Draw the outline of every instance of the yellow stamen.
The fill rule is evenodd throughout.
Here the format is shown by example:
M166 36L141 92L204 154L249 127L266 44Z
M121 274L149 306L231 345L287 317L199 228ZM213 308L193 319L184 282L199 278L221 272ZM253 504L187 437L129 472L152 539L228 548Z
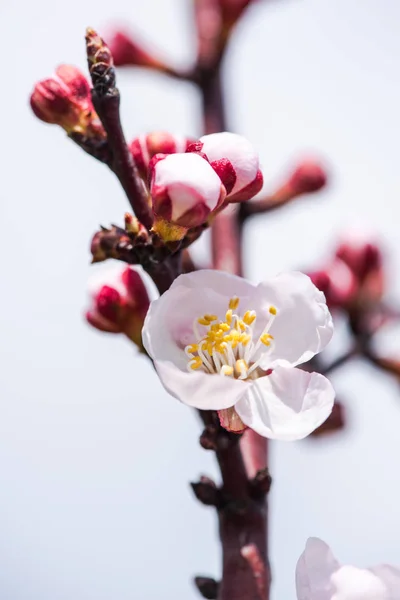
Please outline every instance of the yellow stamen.
M245 324L250 326L255 320L256 319L256 315L255 311L246 311L246 312L243 317L243 321Z
M206 319L211 323L212 321L216 321L218 319L217 315L209 314L205 314L204 317L204 319Z
M250 342L251 338L251 336L247 334L242 334L240 337L240 343L241 343L245 346Z
M198 344L192 344L188 346L187 351L192 354L198 351Z
M235 368L236 372L240 375L242 375L246 374L248 367L247 363L242 359L238 359L235 364Z
M234 371L233 367L228 365L224 365L221 369L220 374L225 376L229 376L233 375Z
M270 347L271 341L273 338L274 337L267 333L260 336L260 341L265 345Z
M204 317L202 317L197 319L197 322L202 325L207 326L210 324L208 320Z
M270 314L274 315L274 317L277 313L277 310L275 306L270 306L269 310Z
M232 322L233 309L229 309L226 313L225 317L226 321L226 323L230 326ZM231 302L230 303L231 305Z
M202 367L203 363L201 357L197 356L189 362L189 366L192 370L196 370Z
M239 299L237 296L234 296L234 297L230 299L229 304L229 309L234 310L235 310L238 308L240 300Z

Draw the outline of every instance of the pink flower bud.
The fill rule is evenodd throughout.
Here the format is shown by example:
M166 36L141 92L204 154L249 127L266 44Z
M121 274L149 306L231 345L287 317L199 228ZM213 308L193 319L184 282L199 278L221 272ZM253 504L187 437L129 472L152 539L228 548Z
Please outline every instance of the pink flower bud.
M144 320L150 303L146 288L139 272L132 267L117 265L116 267L110 268L92 277L89 281L89 291L91 299L91 305L86 314L87 321L94 327L101 331L113 333L123 333L142 349L141 332Z
M379 301L382 297L385 287L385 277L382 252L378 245L370 241L366 235L361 232L352 231L348 236L339 246L336 251L336 257L349 267L357 281L359 287L358 304L364 306L373 304Z
M327 179L327 175L325 169L319 164L311 160L307 160L300 163L295 169L286 185L287 185L290 190L291 198L302 194L313 193L318 191L326 185Z
M327 305L332 309L338 308L345 309L350 306L356 296L358 289L356 278L347 265L340 260L335 260L325 270L317 271L309 275L314 284L325 294Z
M111 51L115 66L126 66L128 65L146 67L165 71L166 65L157 59L143 48L136 40L121 31L115 32L108 45Z
M148 177L148 169L150 161L155 155L160 153L164 154L185 153L190 144L193 143L193 140L180 136L175 135L165 132L153 132L146 135L142 135L134 139L130 145L130 150L141 175L146 181Z
M204 154L223 183L227 192L227 201L232 202L239 202L249 200L262 189L263 179L259 166L259 157L255 150L248 140L241 136L230 132L223 132L202 136L199 141L189 146L188 152L200 152Z
M344 262L352 271L356 276L362 280L372 271L381 268L382 264L382 254L380 248L375 244L367 240L364 236L355 234L350 234L348 238L340 244L336 251L336 256Z
M203 224L212 212L216 210L222 203L226 194L225 189L216 173L206 160L196 154L189 153L185 154L156 155L152 160L149 168L151 176L150 192L152 197L154 216L163 223L169 223L183 229L183 231L175 230L171 234L170 241L182 238L186 230ZM162 236L166 239L167 232L163 231ZM161 231L159 227L155 224L155 230Z
M68 65L60 65L52 77L41 81L36 84L30 99L30 103L33 111L38 118L48 123L57 124L64 128L69 133L74 132L89 135L95 135L97 131L102 131L102 126L93 107L91 96L91 89L89 83L85 77L76 67Z

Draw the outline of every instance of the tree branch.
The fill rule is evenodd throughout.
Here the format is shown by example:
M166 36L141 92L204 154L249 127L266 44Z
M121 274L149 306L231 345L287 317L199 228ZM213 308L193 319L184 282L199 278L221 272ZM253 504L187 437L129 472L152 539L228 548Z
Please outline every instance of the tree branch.
M135 215L146 228L151 229L153 220L148 193L140 176L126 142L123 132L120 117L120 96L119 91L115 86L115 71L110 51L102 39L92 30L88 28L86 36L88 63L93 85L92 96L93 104L106 132L109 146L112 156L111 168L117 176L127 196Z

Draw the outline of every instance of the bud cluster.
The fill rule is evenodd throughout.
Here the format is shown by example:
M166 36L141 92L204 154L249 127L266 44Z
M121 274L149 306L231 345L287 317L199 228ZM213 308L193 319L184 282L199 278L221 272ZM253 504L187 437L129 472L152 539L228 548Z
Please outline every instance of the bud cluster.
M331 308L344 310L350 312L366 310L374 306L381 300L384 290L384 274L382 253L378 245L359 235L352 234L337 247L333 259L326 268L310 274L311 279L320 290L324 292L328 304Z
M157 132L134 139L130 146L131 153L142 176L149 186L154 216L153 230L165 241L177 241L183 239L189 230L203 225L230 203L247 201L260 191L263 183L258 156L251 144L244 138L236 134L226 132L204 136L197 141L180 138L161 132Z

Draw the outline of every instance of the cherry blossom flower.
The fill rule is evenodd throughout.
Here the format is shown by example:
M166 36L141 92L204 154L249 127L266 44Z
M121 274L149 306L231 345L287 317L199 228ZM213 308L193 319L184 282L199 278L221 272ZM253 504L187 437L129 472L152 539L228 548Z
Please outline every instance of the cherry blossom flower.
M398 600L400 596L400 569L387 565L379 565L373 568L363 569L348 565L342 565L336 560L327 544L318 538L311 538L307 541L305 549L297 564L296 571L297 600Z
M202 136L199 141L194 143L188 148L188 152L199 152L203 154L220 177L225 186L229 202L239 202L249 200L262 189L263 179L259 166L259 159L258 154L250 142L240 135L229 132L221 132Z
M322 350L330 340L333 332L332 320L323 295L305 274L297 272L282 274L257 286L242 278L218 271L204 270L179 276L166 293L151 303L143 329L143 345L152 358L162 383L170 394L186 404L201 409L218 410L222 425L232 431L241 431L248 426L265 437L287 440L299 439L308 435L328 417L333 407L334 392L330 383L324 376L294 368Z

